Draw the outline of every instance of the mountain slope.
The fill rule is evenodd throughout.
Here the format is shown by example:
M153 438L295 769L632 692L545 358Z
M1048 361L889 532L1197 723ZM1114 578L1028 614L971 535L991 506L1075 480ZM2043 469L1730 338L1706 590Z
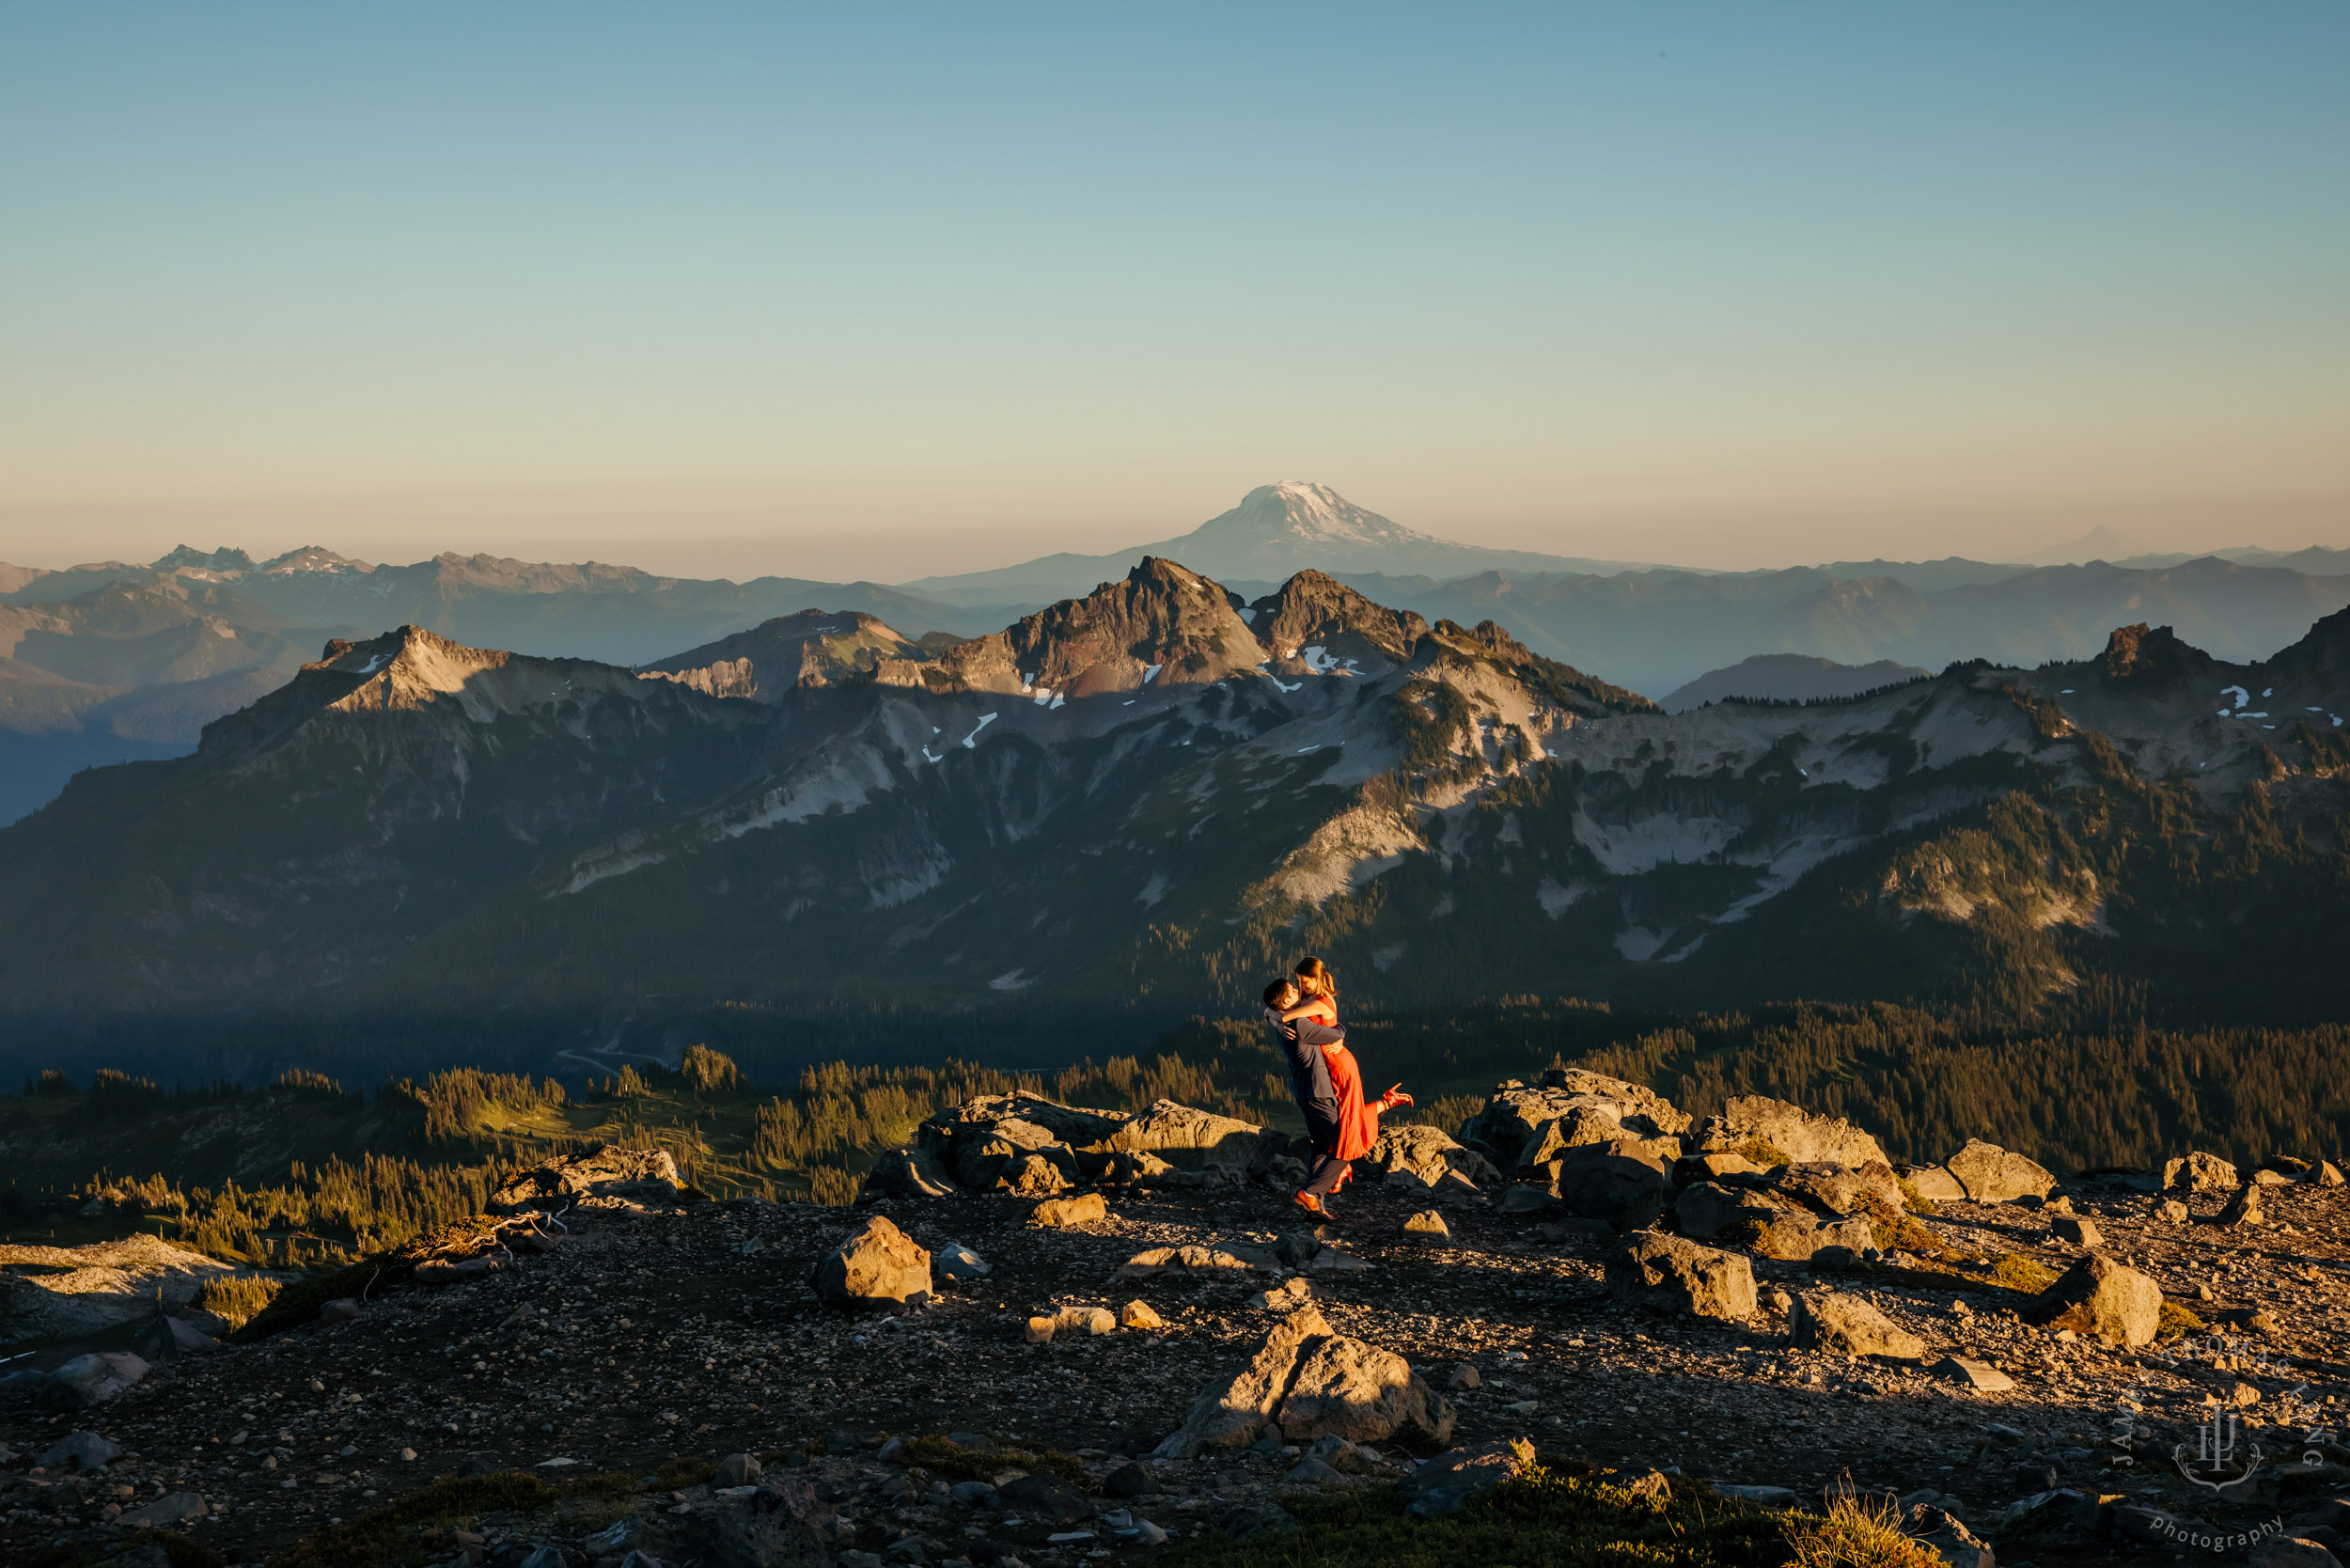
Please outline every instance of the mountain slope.
M1660 704L1668 713L1679 713L1717 701L1737 698L1796 702L1848 698L1928 677L1932 671L1884 660L1863 665L1848 665L1819 657L1795 654L1759 654L1721 669L1710 671L1667 696Z
M2233 666L2143 625L2114 633L2097 659L2026 671L1977 664L1869 697L1800 708L1728 702L1681 715L1529 651L1495 623L1422 622L1310 572L1247 605L1184 566L1153 559L1117 582L927 661L901 654L744 697L714 695L673 677L728 662L672 658L665 674L469 649L416 628L329 651L287 686L210 729L196 757L81 776L52 808L0 834L0 991L25 1048L108 1016L240 1031L239 1018L289 1013L375 1051L490 1019L544 1055L645 1019L666 1030L758 1029L779 1051L804 1027L964 1031L1151 1027L1201 1008L1234 1007L1301 949L1324 951L1361 993L1402 1006L1540 990L1732 1006L1765 996L1961 996L2014 1017L2129 984L2184 1009L2224 994L2238 1015L2337 1011L2350 996L2325 946L2349 915L2339 826L2350 810L2350 615L2336 614L2264 666ZM2227 989L2251 964L2264 979L2256 998Z

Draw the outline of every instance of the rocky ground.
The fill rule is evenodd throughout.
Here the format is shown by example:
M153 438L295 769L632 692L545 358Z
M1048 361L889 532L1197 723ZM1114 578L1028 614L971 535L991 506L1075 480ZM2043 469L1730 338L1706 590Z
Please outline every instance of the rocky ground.
M1150 1459L1213 1376L1239 1369L1278 1323L1282 1307L1251 1304L1282 1278L1253 1269L1118 1280L1121 1265L1149 1249L1211 1243L1263 1257L1303 1228L1285 1192L1252 1184L1127 1193L1100 1219L1039 1230L1032 1200L978 1193L879 1205L935 1257L960 1243L991 1269L913 1308L846 1312L817 1298L810 1274L856 1221L844 1211L745 1202L623 1205L572 1222L563 1246L455 1282L371 1293L356 1318L184 1357L94 1409L53 1413L24 1391L0 1392L0 1559L121 1538L107 1515L164 1500L186 1532L234 1562L258 1562L329 1527L463 1469L519 1468L551 1480L749 1452L808 1482L805 1504L831 1551L1052 1563L1155 1552L1292 1484L1359 1485L1409 1471L1408 1447L1322 1445L1333 1466L1289 1479L1309 1453L1273 1441L1196 1459ZM1831 1484L1939 1494L1993 1540L2011 1503L2061 1487L2083 1493L2000 1545L2001 1561L2063 1564L2213 1555L2112 1530L2113 1502L2140 1500L2224 1535L2278 1530L2329 1542L2319 1513L2346 1479L2338 1426L2350 1403L2350 1232L2343 1191L2301 1184L2264 1189L2265 1224L2218 1224L2231 1194L2167 1195L2074 1182L2066 1217L2041 1204L1947 1202L1917 1221L1936 1244L2063 1268L2083 1254L2058 1228L2088 1217L2106 1255L2141 1270L2216 1328L2131 1350L2021 1320L2023 1295L1863 1261L1840 1270L1754 1258L1759 1307L1743 1322L1656 1313L1614 1300L1603 1274L1607 1239L1469 1196L1441 1203L1448 1237L1405 1233L1429 1194L1358 1183L1319 1245L1301 1236L1287 1251L1323 1262L1295 1276L1334 1331L1404 1356L1457 1410L1454 1445L1527 1435L1543 1450L1601 1466L1819 1497ZM872 1440L936 1433L1074 1455L1091 1498L1058 1519L1033 1499L1026 1513L931 1466L918 1474ZM1795 1348L1789 1308L1822 1288L1867 1300L1925 1345L1918 1360L1854 1359ZM2183 1478L2171 1450L2194 1446L2216 1396L2270 1456L2254 1481L2224 1497ZM1139 1299L1164 1325L1028 1340L1030 1318ZM657 1521L723 1501L694 1468L668 1470L629 1506ZM35 1462L81 1429L125 1450L101 1473ZM477 1551L549 1534L546 1519L492 1513ZM1950 1355L2006 1375L1998 1392L1933 1367ZM619 1561L623 1552L581 1545L585 1526L557 1546L562 1561Z

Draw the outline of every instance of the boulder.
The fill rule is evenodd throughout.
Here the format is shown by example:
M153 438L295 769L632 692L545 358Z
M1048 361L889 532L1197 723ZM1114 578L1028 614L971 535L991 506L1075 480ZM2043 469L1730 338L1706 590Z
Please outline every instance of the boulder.
M1126 1301L1120 1310L1119 1320L1121 1326L1131 1330L1147 1330L1165 1327L1164 1319L1146 1302L1139 1299Z
M1903 1520L1903 1529L1919 1544L1939 1555L1952 1568L1997 1568L1997 1557L1992 1547L1976 1535L1963 1519L1949 1510L1921 1504L1908 1507Z
M2168 1160L2163 1168L2161 1187L2167 1191L2202 1192L2207 1191L2232 1191L2241 1184L2236 1168L2231 1163L2208 1152L2192 1152L2183 1157Z
M1747 1228L1766 1226L1791 1213L1787 1202L1765 1190L1706 1181L1685 1187L1673 1201L1674 1224L1682 1235L1702 1240L1735 1231L1747 1234Z
M1978 1202L2008 1202L2026 1196L2044 1198L2053 1191L2058 1180L2053 1173L2027 1158L1980 1139L1972 1138L1956 1153L1944 1162L1944 1167L1962 1185L1968 1200Z
M1421 1463L1395 1489L1395 1495L1403 1501L1406 1512L1419 1517L1434 1517L1456 1513L1470 1498L1527 1470L1536 1463L1534 1446L1523 1437L1450 1449Z
M1105 1336L1114 1332L1118 1325L1118 1318L1106 1309L1096 1307L1068 1307L1060 1309L1054 1315L1053 1322L1057 1333L1066 1335Z
M852 1232L839 1247L818 1262L813 1283L822 1299L847 1306L902 1305L915 1296L927 1296L932 1291L931 1255L912 1241L886 1215L875 1215Z
M1874 1305L1856 1297L1829 1291L1797 1295L1789 1321L1796 1346L1849 1356L1871 1356L1915 1361L1924 1355L1924 1342L1919 1336L1898 1328Z
M1762 1174L1766 1168L1740 1153L1725 1150L1683 1156L1674 1163L1673 1184L1678 1188L1712 1182L1720 1182L1731 1177Z
M1104 1147L1114 1152L1151 1153L1183 1169L1212 1172L1235 1182L1245 1176L1266 1130L1257 1125L1162 1099L1131 1119L1105 1139Z
M1872 1162L1856 1169L1821 1162L1790 1162L1751 1178L1732 1178L1761 1187L1827 1217L1863 1216L1889 1223L1904 1212L1904 1200L1891 1168Z
M1275 1419L1282 1437L1299 1443L1335 1435L1352 1443L1382 1442L1406 1431L1418 1439L1440 1443L1449 1438L1456 1418L1450 1404L1436 1394L1400 1355L1335 1333L1308 1344Z
M950 1197L957 1191L946 1169L932 1152L919 1146L910 1145L882 1154L866 1177L862 1190L868 1194L908 1199L933 1199Z
M1441 1442L1449 1435L1455 1414L1400 1356L1334 1333L1316 1307L1307 1303L1278 1322L1246 1367L1235 1376L1212 1383L1197 1399L1182 1428L1155 1450L1159 1457L1191 1458L1209 1449L1244 1447L1270 1429L1295 1442L1333 1434L1353 1442L1383 1441L1405 1431L1420 1440Z
M134 1353L90 1353L72 1358L49 1373L39 1390L41 1403L50 1408L83 1408L108 1402L143 1380L150 1370L148 1362Z
M123 1452L120 1447L99 1434L77 1430L43 1451L38 1463L44 1468L53 1469L68 1465L83 1470L102 1469Z
M1448 1241L1451 1238L1448 1225L1440 1212L1432 1209L1410 1214L1402 1221L1401 1231L1406 1238L1431 1243ZM1505 1213L1508 1206L1505 1199Z
M1507 1215L1548 1214L1559 1210L1564 1205L1556 1188L1529 1184L1512 1184L1502 1194L1500 1212Z
M2314 1184L2326 1187L2342 1187L2344 1184L2344 1177L2340 1168L2331 1162L2320 1160L2308 1179Z
M666 1151L606 1147L590 1152L553 1157L516 1174L489 1197L487 1207L495 1214L560 1206L589 1200L645 1197L673 1199L684 1190L674 1159Z
M1535 1125L1521 1150L1516 1165L1521 1172L1530 1171L1561 1155L1569 1149L1644 1135L1625 1126L1609 1107L1597 1103L1571 1104L1563 1112Z
M1644 1152L1631 1139L1587 1146L1569 1151L1562 1160L1558 1184L1558 1192L1571 1214L1605 1221L1620 1235L1650 1225L1661 1215L1671 1188L1668 1164Z
M1449 1174L1456 1173L1472 1184L1481 1184L1502 1181L1502 1173L1489 1160L1464 1146L1440 1128L1423 1124L1399 1123L1384 1126L1366 1158L1371 1167L1385 1175L1406 1170L1430 1186L1437 1185Z
M1919 1197L1933 1202L1966 1200L1967 1195L1965 1187L1955 1175L1939 1166L1905 1167L1903 1175Z
M151 1365L168 1365L187 1356L218 1350L220 1343L187 1320L166 1314L157 1314L138 1328L132 1341L133 1350Z
M1030 1224L1042 1228L1065 1228L1105 1219L1107 1212L1104 1200L1100 1193L1086 1193L1074 1197L1047 1200L1036 1205L1029 1217Z
M1708 1119L1696 1137L1700 1151L1736 1150L1753 1141L1769 1145L1797 1163L1825 1162L1855 1168L1872 1162L1891 1168L1889 1160L1876 1139L1841 1118L1810 1116L1792 1104L1757 1096L1731 1097L1722 1115Z
M2300 1536L2272 1535L2264 1538L2253 1547L2247 1560L2248 1568L2342 1568L2337 1555L2318 1541Z
M2262 1188L2255 1183L2247 1183L2236 1193L2217 1217L2217 1224L2227 1227L2264 1225L2267 1221L2263 1208Z
M1536 1087L1510 1080L1499 1087L1480 1113L1462 1127L1462 1140L1487 1152L1505 1168L1537 1166L1569 1147L1561 1131L1551 1152L1541 1153L1542 1128L1577 1111L1594 1112L1602 1121L1578 1120L1575 1124L1603 1132L1609 1121L1622 1130L1607 1133L1606 1141L1629 1135L1639 1138L1679 1135L1687 1129L1692 1119L1647 1088L1579 1069L1552 1069Z
M1608 1252L1603 1264L1611 1294L1617 1300L1655 1309L1729 1320L1748 1318L1755 1310L1756 1295L1750 1266L1745 1258L1662 1233L1648 1232L1627 1238Z
M2058 1324L2127 1348L2141 1346L2154 1340L2162 1305L2162 1292L2154 1278L2093 1251L2080 1260L2026 1306L2023 1314L2029 1321Z
M2167 1200L2160 1205L2159 1214L2165 1221L2174 1224L2186 1224L2190 1217L2190 1211L2186 1203L2175 1200Z
M1278 1285L1271 1287L1250 1298L1250 1306L1260 1309L1280 1312L1292 1311L1313 1300L1313 1292L1309 1281L1301 1277L1293 1277Z

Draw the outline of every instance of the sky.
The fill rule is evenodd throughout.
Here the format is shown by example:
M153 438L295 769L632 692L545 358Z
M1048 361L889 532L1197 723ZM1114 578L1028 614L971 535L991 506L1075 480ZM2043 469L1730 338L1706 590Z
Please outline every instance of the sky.
M376 560L478 551L711 574L903 579L1168 537L1278 478L1315 479L1413 528L1478 544L1718 567L1958 554L2016 558L2099 526L2153 549L2350 542L2350 6L2326 3L1183 7L64 4L0 7L0 560L47 567L228 542L264 554L312 541Z

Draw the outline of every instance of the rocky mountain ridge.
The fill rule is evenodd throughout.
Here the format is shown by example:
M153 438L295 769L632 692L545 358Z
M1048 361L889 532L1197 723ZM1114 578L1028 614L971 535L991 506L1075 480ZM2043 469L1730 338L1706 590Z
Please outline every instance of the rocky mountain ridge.
M0 987L19 1010L97 1001L149 1009L615 994L838 997L881 982L903 1002L983 1009L1030 991L1115 1008L1231 1001L1301 933L1397 998L1437 1004L1480 987L1629 985L1670 964L1674 985L1938 988L1995 975L2023 1007L2104 970L2162 980L2226 967L2239 940L2302 948L2264 886L2337 900L2328 856L2342 785L2343 616L2258 667L2215 662L2164 633L2123 628L2100 661L2025 671L1975 664L1881 694L1799 709L1731 702L1680 715L1530 651L1496 625L1428 624L1311 572L1250 604L1175 562L1149 561L1126 578L979 639L928 651L867 620L807 618L762 635L814 658L796 628L839 640L812 680L729 641L642 670L471 649L417 628L330 649L284 689L212 728L190 761L91 779L8 835ZM2321 1011L2334 994L2318 964L2278 994Z

